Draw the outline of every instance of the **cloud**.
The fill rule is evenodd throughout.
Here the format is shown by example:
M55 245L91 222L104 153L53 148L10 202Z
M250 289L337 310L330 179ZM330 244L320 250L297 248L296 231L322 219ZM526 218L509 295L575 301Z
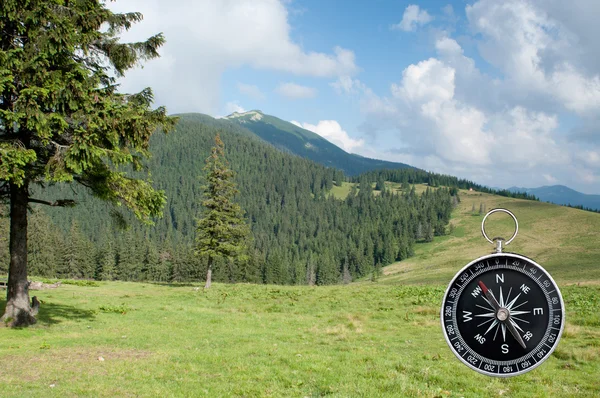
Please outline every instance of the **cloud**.
M574 48L582 49L579 44L582 39L569 26L559 19L560 15L551 16L541 6L546 4L536 1L511 0L500 2L493 0L482 0L466 7L466 14L472 30L483 38L479 45L479 50L484 59L504 73L504 83L512 88L516 94L534 99L527 105L534 106L535 102L545 105L547 101L537 101L538 98L545 97L553 101L555 106L584 116L600 111L600 77L597 69L591 72L584 67L575 63L579 57L574 54Z
M224 111L225 115L229 115L235 112L239 113L243 113L246 112L246 108L245 110L242 106L241 107L237 101L230 101L232 102L227 102L224 107Z
M364 139L359 139L357 140L350 137L347 132L343 130L340 124L334 120L322 120L315 125L308 123L300 123L296 121L291 121L291 123L297 126L313 132L317 134L343 149L347 152L351 152L364 146Z
M474 167L491 168L502 168L504 172L534 170L543 165L568 165L570 158L554 137L559 125L557 116L539 111L535 111L516 105L494 109L487 109L474 102L469 101L470 96L456 95L465 88L459 77L461 72L454 67L468 67L468 75L481 78L472 61L464 56L461 47L453 39L443 38L436 42L437 51L447 60L432 58L407 66L403 72L401 81L390 85L389 96L381 97L371 94L364 97L362 109L380 141L388 142L392 141L401 142L389 153L403 159L410 158L416 166L425 167L434 165L438 171L462 170L467 172Z
M300 85L290 82L280 84L275 90L278 94L291 99L301 99L314 98L317 94L317 89L309 87Z
M263 100L266 98L265 96L259 88L259 87L255 85L251 85L242 83L238 83L237 87L238 87L239 92L251 98L258 100Z
M433 18L424 10L420 10L419 5L409 5L405 10L401 22L392 26L392 29L405 31L407 32L416 30L418 25L422 26L432 21Z
M600 86L600 46L593 38L600 35L600 28L582 9L554 0L509 0L502 2L481 0L466 8L470 32L458 38L469 44L469 52L477 51L479 56L471 58L448 30L431 31L436 55L405 67L395 82L390 84L388 93L377 94L354 78L338 78L331 86L340 94L360 93L361 111L365 118L359 130L371 137L370 144L384 154L386 159L403 162L430 170L462 176L494 186L508 186L518 184L533 186L550 183L576 184L584 192L600 182ZM577 5L589 4L592 9L600 11L600 3L576 0Z
M122 92L136 91L147 86L153 87L158 104L167 104L170 112L196 111L214 114L218 108L221 76L226 69L247 66L258 69L271 70L301 76L326 77L350 76L358 72L353 51L335 46L330 53L305 50L291 38L286 5L280 0L184 0L173 3L167 3L156 0L133 0L126 2L110 2L106 4L113 10L118 12L137 11L144 13L144 20L122 36L126 41L141 40L162 31L168 41L160 51L162 58L146 62L144 67L130 71L122 82Z
M334 88L335 91L339 94L355 94L366 90L368 88L364 84L357 79L353 79L352 77L348 76L341 76L335 81L330 83L330 86Z

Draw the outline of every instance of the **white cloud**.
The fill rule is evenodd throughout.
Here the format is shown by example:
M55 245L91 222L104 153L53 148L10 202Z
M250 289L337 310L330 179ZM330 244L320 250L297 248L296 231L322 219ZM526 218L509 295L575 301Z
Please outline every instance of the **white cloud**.
M600 77L597 69L587 73L584 68L574 63L578 58L574 53L574 48L578 48L580 41L588 39L579 37L564 23L558 19L560 15L550 16L543 7L547 4L536 1L509 0L500 2L493 0L481 0L471 6L467 6L466 13L472 29L484 38L479 47L481 55L490 63L501 70L504 75L504 84L510 87L517 96L527 97L532 101L527 105L534 106L536 102L543 106L550 100L554 101L555 105L579 114L584 115L600 111Z
M352 77L348 76L341 76L335 81L330 83L330 86L334 88L335 91L339 94L354 94L362 92L367 89L365 85L357 79L353 79Z
M555 184L559 181L555 178L555 177L551 175L546 173L547 174L542 174L543 177L548 183Z
M287 7L279 0L188 0L168 3L155 0L133 0L126 2L109 2L108 7L119 12L135 10L144 13L144 20L123 35L124 40L141 40L159 32L164 32L167 42L160 51L162 58L145 63L145 67L130 71L122 83L122 91L135 91L147 86L153 87L158 104L167 104L170 112L197 111L214 114L219 105L220 77L226 69L246 65L254 68L279 71L296 75L320 77L332 77L353 75L357 71L354 52L337 46L329 53L306 51L291 39Z
M424 25L430 22L433 18L424 10L420 10L419 5L409 5L405 10L401 22L392 26L392 29L397 29L408 32L409 31L415 31L418 25Z
M314 98L317 94L317 90L314 88L300 85L290 82L280 84L275 90L278 94L291 99L301 99Z
M242 83L238 83L238 88L239 92L252 98L258 100L263 100L266 98L258 86L254 85L246 84Z
M239 113L243 113L247 111L241 106L239 104L237 101L230 101L232 102L227 102L224 107L224 109L225 115L229 115L235 112Z
M334 120L322 120L315 125L308 123L300 123L296 121L291 121L291 123L297 126L313 132L317 134L343 149L347 152L352 152L364 146L364 139L359 139L357 140L350 137L346 131L344 131L340 124Z

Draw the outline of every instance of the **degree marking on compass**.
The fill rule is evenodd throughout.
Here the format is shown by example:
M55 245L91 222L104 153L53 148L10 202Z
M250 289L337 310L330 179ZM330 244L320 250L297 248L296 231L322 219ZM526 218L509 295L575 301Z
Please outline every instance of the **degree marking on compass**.
M556 291L557 290L554 290L547 292L547 294L550 294Z

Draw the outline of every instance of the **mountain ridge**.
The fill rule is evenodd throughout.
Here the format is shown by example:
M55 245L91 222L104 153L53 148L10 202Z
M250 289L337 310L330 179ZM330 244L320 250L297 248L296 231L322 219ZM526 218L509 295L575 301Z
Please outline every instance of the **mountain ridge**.
M235 112L220 119L236 124L250 131L263 140L271 144L277 148L311 160L323 165L340 169L350 176L354 176L369 171L380 169L391 169L416 168L403 163L380 160L349 153L317 134L292 123L264 113L258 109L245 112Z
M580 206L595 210L600 210L600 195L585 194L563 185L552 185L550 186L543 186L535 188L513 187L508 188L509 191L514 192L525 192L534 195L543 201L561 205Z

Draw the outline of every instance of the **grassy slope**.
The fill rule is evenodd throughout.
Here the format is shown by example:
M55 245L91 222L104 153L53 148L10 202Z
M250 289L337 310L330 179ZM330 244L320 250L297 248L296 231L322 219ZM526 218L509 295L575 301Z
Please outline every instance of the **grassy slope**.
M517 252L533 259L549 271L559 284L580 282L591 283L600 283L600 247L598 240L600 229L600 214L543 203L472 192L462 191L459 207L453 212L454 231L448 236L436 238L434 242L416 245L415 257L393 264L385 268L381 282L394 284L401 283L447 283L454 274L470 261L478 257L492 252L493 246L484 240L480 231L483 216L478 215L480 204L484 204L488 210L498 207L507 208L515 214L519 222L519 233L514 242L507 246L506 251ZM497 213L487 218L486 229L490 237L501 236L508 238L513 232L513 223L509 216ZM471 212L474 204L476 212Z
M444 286L395 286L369 283L327 287L289 287L215 284L208 292L188 286L173 287L150 284L111 282L95 287L63 286L57 289L35 292L44 302L39 324L24 331L0 328L0 377L3 397L128 396L239 396L314 397L328 395L339 397L358 396L492 397L595 396L599 393L600 351L599 286L565 287L569 324L557 351L545 364L523 376L506 380L482 376L462 365L449 350L442 336L439 324L439 306Z

